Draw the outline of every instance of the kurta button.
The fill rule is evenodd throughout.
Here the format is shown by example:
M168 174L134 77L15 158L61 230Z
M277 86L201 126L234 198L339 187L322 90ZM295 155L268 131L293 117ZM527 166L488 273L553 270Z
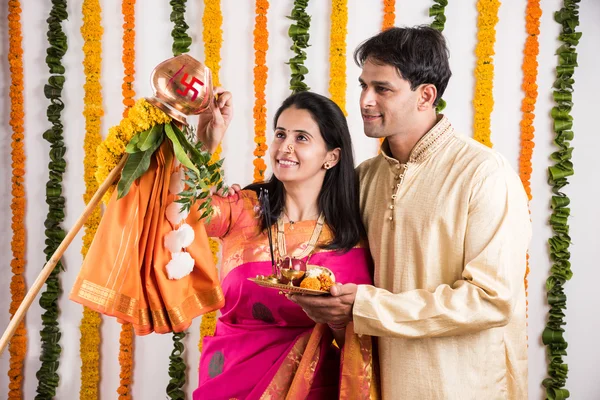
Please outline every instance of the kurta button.
M390 220L388 221L392 221L393 219L393 218L391 215L388 219Z
M390 205L389 208L389 209L393 210L394 209L394 205Z

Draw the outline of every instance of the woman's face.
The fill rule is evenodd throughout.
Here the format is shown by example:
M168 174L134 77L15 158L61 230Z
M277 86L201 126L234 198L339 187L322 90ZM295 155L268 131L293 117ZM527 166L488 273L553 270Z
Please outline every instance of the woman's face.
M323 180L326 172L324 165L327 161L333 166L332 152L328 152L325 143L318 126L310 113L306 110L291 107L284 110L278 118L273 141L270 147L271 162L274 174L282 183L301 183L316 179Z

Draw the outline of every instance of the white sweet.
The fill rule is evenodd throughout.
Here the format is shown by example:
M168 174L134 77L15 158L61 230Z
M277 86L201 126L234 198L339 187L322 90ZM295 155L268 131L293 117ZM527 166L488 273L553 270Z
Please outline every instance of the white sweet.
M194 231L192 227L186 223L181 226L177 231L181 241L183 249L189 246L193 243L195 235Z
M169 191L171 194L175 195L183 191L185 186L184 182L183 181L185 176L184 173L183 169L179 169L171 174L170 180Z
M180 279L190 274L194 267L194 260L189 253L185 252L179 252L177 253L173 253L171 261L166 265L167 274L169 279Z
M164 244L167 249L172 253L179 253L184 246L182 245L183 239L180 235L178 231L174 230L165 235L164 240Z
M174 202L167 206L165 213L167 220L173 225L178 225L188 217L190 211L186 210L180 213L181 204Z

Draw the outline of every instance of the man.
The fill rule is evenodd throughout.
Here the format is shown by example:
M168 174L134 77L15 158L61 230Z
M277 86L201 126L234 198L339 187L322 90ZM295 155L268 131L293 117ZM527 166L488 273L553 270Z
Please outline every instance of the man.
M355 333L378 336L382 399L527 399L527 353L524 279L527 253L531 232L526 196L519 178L501 155L469 138L457 134L446 117L436 114L435 110L451 75L446 44L442 35L429 27L412 28L392 28L369 39L358 47L354 56L362 71L359 81L362 88L360 103L365 135L384 139L381 154L359 165L362 213L375 266L374 286L348 284L335 286L328 297L292 295L290 299L300 305L313 320L339 327L353 321Z

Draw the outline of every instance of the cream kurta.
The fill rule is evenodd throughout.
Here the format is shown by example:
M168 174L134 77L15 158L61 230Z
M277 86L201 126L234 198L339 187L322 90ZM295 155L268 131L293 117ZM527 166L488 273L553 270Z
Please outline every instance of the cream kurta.
M407 164L403 165L389 156L389 149L359 166L362 214L375 264L375 286L359 285L353 312L356 333L379 336L379 347L383 400L409 399L419 400L440 399L527 399L527 356L524 278L526 266L526 251L532 236L526 196L518 176L498 153L468 138L456 135L445 116L416 145Z

